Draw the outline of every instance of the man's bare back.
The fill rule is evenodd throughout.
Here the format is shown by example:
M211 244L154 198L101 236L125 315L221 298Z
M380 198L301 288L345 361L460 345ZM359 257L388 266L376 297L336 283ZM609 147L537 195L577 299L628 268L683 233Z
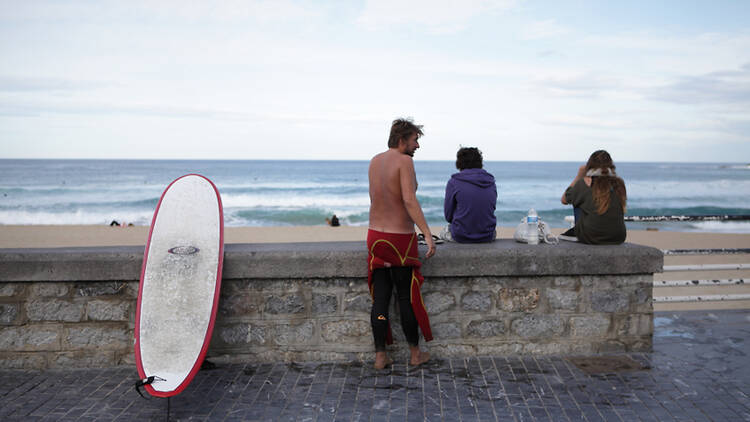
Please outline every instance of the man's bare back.
M424 257L430 258L435 252L434 243L416 195L417 182L412 157L413 153L419 146L416 133L404 142L401 142L397 148L390 148L386 151L377 155L371 160L369 170L369 189L371 204L369 216L369 228L377 231L393 233L413 233L415 223L425 236L428 247L428 251Z
M374 230L393 233L413 233L415 222L408 216L402 193L405 189L414 191L416 182L408 174L408 167L413 165L410 157L393 149L376 155L371 161L369 171L369 187L371 203L369 227ZM402 172L408 179L403 187L402 185Z

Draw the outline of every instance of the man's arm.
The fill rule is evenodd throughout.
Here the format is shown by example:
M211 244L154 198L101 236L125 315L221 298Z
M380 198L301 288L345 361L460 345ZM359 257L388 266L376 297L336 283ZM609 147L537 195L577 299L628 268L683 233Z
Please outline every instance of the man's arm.
M402 160L399 164L399 175L403 202L408 214L424 235L428 248L425 258L429 258L433 256L435 252L435 247L431 232L427 224L422 210L416 196L416 177L412 157L405 155L400 159Z

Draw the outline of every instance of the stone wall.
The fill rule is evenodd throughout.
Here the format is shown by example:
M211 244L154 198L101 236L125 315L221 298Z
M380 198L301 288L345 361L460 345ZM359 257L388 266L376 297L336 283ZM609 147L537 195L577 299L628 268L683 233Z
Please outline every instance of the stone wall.
M574 244L530 246L502 240L486 245L440 245L437 256L425 264L423 296L431 321L435 340L425 345L437 357L476 355L543 354L589 354L605 352L650 350L653 330L651 274L661 270L663 259L660 250L636 245L592 246ZM364 244L358 242L258 245L227 245L220 303L209 356L248 361L322 361L371 359L373 348L369 319L370 299L366 284ZM0 368L90 367L133 363L133 333L142 248L121 247L117 248L84 248L0 250ZM391 307L396 354L407 354L397 310Z

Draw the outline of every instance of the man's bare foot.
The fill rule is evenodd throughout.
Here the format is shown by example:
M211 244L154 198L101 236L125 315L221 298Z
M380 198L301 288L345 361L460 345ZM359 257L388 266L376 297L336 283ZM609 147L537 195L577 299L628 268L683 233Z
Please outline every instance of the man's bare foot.
M430 357L430 353L421 351L418 347L410 349L411 353L410 364L412 366L418 366L429 361Z
M376 352L375 362L374 364L374 368L379 370L391 365L394 361L384 352Z

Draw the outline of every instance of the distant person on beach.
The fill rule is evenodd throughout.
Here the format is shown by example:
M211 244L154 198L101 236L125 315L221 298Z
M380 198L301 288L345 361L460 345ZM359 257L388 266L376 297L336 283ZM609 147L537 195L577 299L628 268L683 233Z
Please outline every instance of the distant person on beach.
M626 229L624 221L624 214L626 210L627 195L624 182L615 172L615 166L608 152L603 150L599 150L592 153L587 163L580 167L576 176L561 198L562 204L570 204L574 206L575 226L561 235L561 239L572 240L589 244L622 244L626 238Z
M373 300L371 312L371 322L376 352L374 367L380 370L393 362L386 354L386 343L392 343L389 307L393 289L395 285L403 330L410 348L410 364L417 366L429 360L429 353L420 351L418 327L427 341L433 340L428 317L422 299L420 289L424 279L420 271L421 263L418 256L417 235L414 229L415 223L423 233L428 247L425 259L432 257L435 252L435 244L416 195L417 183L412 156L419 147L418 140L423 134L421 125L415 125L411 119L398 119L393 121L388 142L388 150L373 157L369 167L369 191L371 203L369 214L369 227L367 239L368 255L368 283Z
M441 239L462 243L478 243L494 241L496 236L496 218L494 213L496 208L497 192L494 176L483 169L483 158L480 150L473 147L463 147L457 151L456 167L460 172L452 175L447 184L444 202L444 215L449 224L440 234Z
M340 226L340 223L338 218L334 213L331 218L326 218L326 222L327 222L329 226L336 227Z

